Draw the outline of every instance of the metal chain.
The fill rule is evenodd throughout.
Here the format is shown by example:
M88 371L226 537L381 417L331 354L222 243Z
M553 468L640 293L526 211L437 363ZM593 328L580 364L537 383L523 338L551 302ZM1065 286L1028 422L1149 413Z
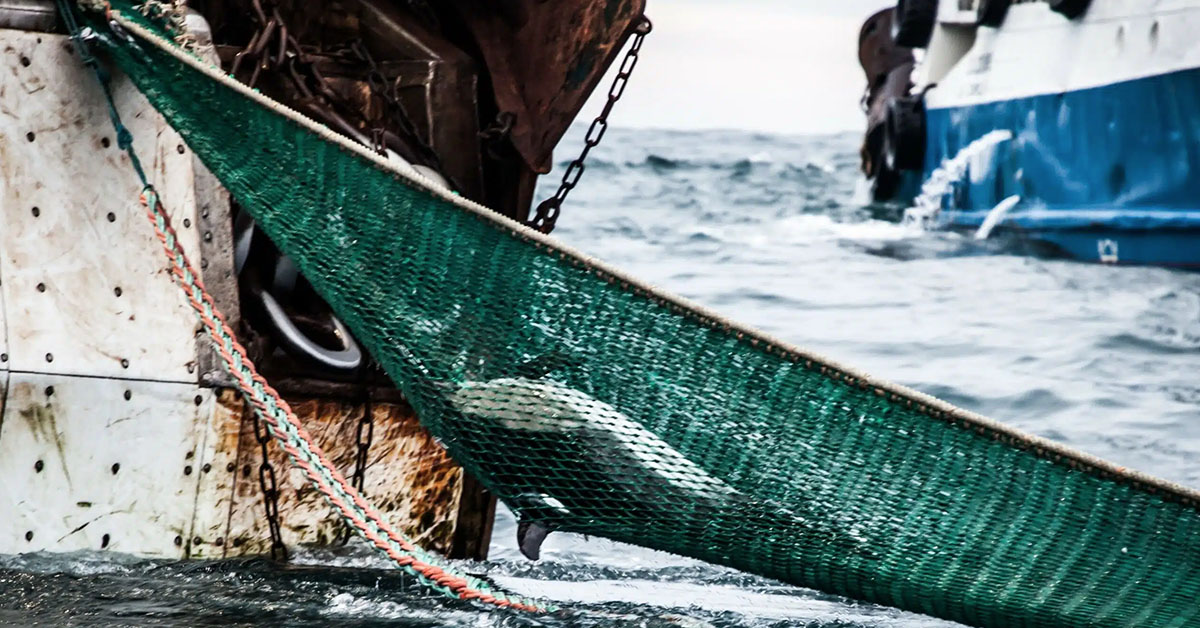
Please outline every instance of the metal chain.
M363 414L357 425L357 445L355 465L352 475L351 483L359 492L365 496L364 486L365 482L365 472L369 462L369 453L373 442L374 424L374 406L369 397L365 403Z
M276 474L270 459L268 444L272 439L270 435L264 427L262 418L256 413L254 421L255 436L260 446L262 459L259 469L260 488L262 492L271 541L271 556L273 560L281 560L286 562L289 558L288 551L282 540L278 501L279 494Z
M564 173L559 188L553 196L539 204L535 211L535 215L528 221L527 225L545 234L551 233L561 212L562 206L570 192L576 187L585 169L585 162L591 150L599 145L608 128L608 119L616 103L621 99L632 73L638 62L641 48L647 35L652 31L653 25L648 18L642 16L641 21L635 26L633 42L621 64L619 71L610 88L607 101L601 113L591 124L585 137L585 144L578 158L573 161Z
M254 87L263 71L283 70L306 101L305 112L316 117L343 134L386 157L390 148L421 165L431 167L444 177L454 189L462 189L444 170L439 155L417 128L399 96L399 81L388 82L364 43L358 39L341 51L350 61L365 65L368 71L367 82L372 95L383 101L385 108L384 124L391 120L395 133L385 127L375 127L366 132L345 116L368 122L355 107L340 96L313 62L313 57L304 51L284 20L273 0L250 0L254 16L259 27L246 46L234 59L230 73L249 86ZM253 63L253 71L248 73L244 69L247 62Z
M251 7L259 27L244 49L235 56L230 73L249 86L255 87L263 71L286 70L296 88L310 101L329 103L336 99L336 93L312 64L280 14L274 0L250 0ZM256 416L254 426L256 438L260 446L262 462L259 468L259 478L271 542L272 559L288 561L288 551L282 540L278 501L279 495L277 475L270 461L269 443L272 439L262 424L262 420ZM383 129L374 129L370 137L354 136L356 140L369 143L373 150L384 153L386 147ZM327 115L344 130L355 128L334 112L325 107ZM361 472L355 468L355 487L362 488ZM357 458L362 459L364 454L361 450ZM372 71L378 72L371 62Z
M369 462L369 453L373 442L374 422L373 402L370 397L370 392L366 390L365 395L363 415L359 419L357 426L355 463L351 476L351 484L357 491L365 497L365 472ZM342 536L339 541L341 545L346 545L353 538L355 531L352 525L347 522Z
M497 607L541 613L559 610L495 588L490 582L459 571L454 565L438 560L387 524L377 510L354 489L321 452L289 406L259 373L199 279L199 274L180 246L178 236L160 199L141 168L135 168L143 189L140 200L171 263L171 274L182 290L247 401L263 424L255 426L277 440L290 459L327 501L344 519L352 522L360 535L401 569L416 576L424 586L461 600L472 600ZM97 64L92 68L102 86L117 137L131 137L116 109L107 74ZM68 0L61 0L59 5L81 59L91 59L84 33L70 15L73 9ZM116 34L123 31L122 18L111 12L110 20ZM139 161L130 141L124 147L131 163L137 165ZM112 43L116 46L128 46L123 55L139 49L136 41L130 39L125 43ZM265 483L268 472L260 469L260 478ZM170 45L146 39L152 45ZM218 75L214 81L229 80Z
M289 43L294 43L294 39L290 38L288 29L273 2L268 1L269 11L263 5L262 0L252 0L251 5L259 27L244 48L235 57L229 72L251 87L255 86L262 71L272 69L285 63L288 59ZM241 70L246 61L253 64L253 70L249 77L243 78ZM276 50L267 50L273 39L277 39Z
M85 64L95 72L104 91L111 119L117 134L119 147L128 153L130 161L138 176L147 187L145 171L132 148L133 138L122 122L113 102L109 73L97 63L84 38L85 31L76 22L73 9L66 0L59 0L59 11L71 35L75 49ZM271 540L271 554L273 559L288 561L288 551L282 540L279 518L277 477L269 456L268 443L273 439L264 428L261 417L256 413L254 423L255 436L260 446L262 461L259 468L259 477ZM114 20L110 25L115 28L121 28Z
M412 142L428 166L441 170L441 162L435 150L422 136L399 97L397 80L390 85L362 40L356 40L350 45L349 50L356 60L366 64L368 69L367 82L372 93L384 102L388 113L406 139ZM384 129L373 130L382 138Z
M323 122L328 126L355 141L378 150L382 136L372 137L361 131L358 125L346 118L344 114L351 111L351 118L358 114L355 108L344 101L313 62L313 56L305 52L287 24L281 16L274 0L249 0L258 28L244 49L236 55L229 73L242 83L254 88L263 70L284 72L302 97L298 104L303 112ZM244 71L247 61L254 65L252 72Z
M509 138L516 121L516 116L511 112L501 111L491 123L477 134L482 141L484 148L490 157L497 160L504 159L498 147Z

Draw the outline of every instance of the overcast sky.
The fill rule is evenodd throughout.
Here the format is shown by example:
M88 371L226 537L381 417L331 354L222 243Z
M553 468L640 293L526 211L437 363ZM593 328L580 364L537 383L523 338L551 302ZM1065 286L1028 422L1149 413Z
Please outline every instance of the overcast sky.
M863 20L875 11L894 4L894 0L648 0L647 13L656 26L645 45L636 73L611 122L616 127L701 128L734 128L789 133L824 132L861 129L864 122L858 104L865 82L857 60L857 34ZM601 103L593 99L581 120L594 116ZM607 81L598 90L607 92Z

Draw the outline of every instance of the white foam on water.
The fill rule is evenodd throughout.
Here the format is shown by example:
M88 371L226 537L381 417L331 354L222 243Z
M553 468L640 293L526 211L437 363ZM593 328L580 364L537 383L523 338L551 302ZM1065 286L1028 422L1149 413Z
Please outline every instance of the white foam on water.
M877 628L956 628L957 624L867 604L852 604L797 593L798 589L782 586L750 590L733 586L706 583L654 582L639 580L598 580L586 582L564 582L511 577L495 578L501 585L534 596L566 604L605 604L617 602L644 607L663 607L698 610L713 613L734 613L749 619L798 622L833 621L864 624Z
M719 244L759 247L782 244L789 245L819 242L833 242L845 240L859 240L872 241L895 240L921 236L925 232L910 225L880 220L842 221L823 214L800 214L783 217L765 226L759 223L751 224L716 225L698 226L692 233L693 237L704 236Z
M809 160L806 165L817 169L826 174L832 174L836 172L836 167L830 160Z
M69 553L56 553L44 552L16 555L0 556L0 569L16 570L25 572L46 574L50 573L67 574L77 577L85 577L101 575L122 575L137 572L145 559L114 552L100 552L82 551Z
M435 622L440 625L453 626L493 626L500 625L501 618L492 613L482 613L475 611L456 611L441 607L430 609L417 608L410 604L360 597L344 592L331 591L326 606L320 613L329 617L360 618L365 621L376 622L383 620L399 620Z
M965 180L968 176L975 182L983 181L994 170L996 149L1000 145L1013 139L1012 130L995 130L966 145L952 158L945 160L932 172L922 185L920 193L914 199L912 207L905 211L903 222L924 229L932 227L942 208L943 200L952 190L954 185Z
M803 214L786 217L777 222L768 230L757 228L757 234L776 239L786 239L794 242L850 240L899 240L920 235L922 231L909 225L874 219L854 222L845 222L836 220L825 214Z
M872 181L864 177L860 177L855 180L855 186L848 204L854 206L869 206L873 201Z

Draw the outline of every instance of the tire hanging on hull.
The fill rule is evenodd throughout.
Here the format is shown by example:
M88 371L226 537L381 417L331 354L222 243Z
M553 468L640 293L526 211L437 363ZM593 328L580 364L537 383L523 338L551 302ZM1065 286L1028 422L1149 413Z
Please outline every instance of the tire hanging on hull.
M906 171L919 171L923 169L926 150L926 128L924 103L921 94L890 99L888 103L883 138L883 155L886 168L895 172Z
M1052 10L1061 14L1070 19L1074 19L1080 17L1087 11L1091 4L1091 0L1047 0Z
M976 8L977 24L981 26L998 27L1002 25L1005 19L1008 10L1011 4L1011 0L979 0Z
M938 0L897 0L892 27L892 37L897 45L909 48L924 48L929 44L936 22L938 7Z

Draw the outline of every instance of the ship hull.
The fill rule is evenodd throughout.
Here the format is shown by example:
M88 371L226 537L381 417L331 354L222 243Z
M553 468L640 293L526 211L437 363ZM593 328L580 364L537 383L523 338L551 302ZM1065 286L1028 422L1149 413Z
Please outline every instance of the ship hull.
M977 230L1000 202L1015 196L1021 200L1000 221L996 232L1008 231L1044 244L1053 250L1086 261L1200 268L1200 142L1200 53L1189 34L1200 28L1200 2L1188 0L1159 1L1095 0L1085 17L1070 21L1040 3L1014 5L1004 25L997 29L979 27L967 52L943 77L925 77L932 86L926 93L926 142L924 179L974 141L996 130L1012 131L1012 139L999 144L947 190L935 225L956 230ZM947 40L964 36L963 27L943 24L930 46L948 47Z

